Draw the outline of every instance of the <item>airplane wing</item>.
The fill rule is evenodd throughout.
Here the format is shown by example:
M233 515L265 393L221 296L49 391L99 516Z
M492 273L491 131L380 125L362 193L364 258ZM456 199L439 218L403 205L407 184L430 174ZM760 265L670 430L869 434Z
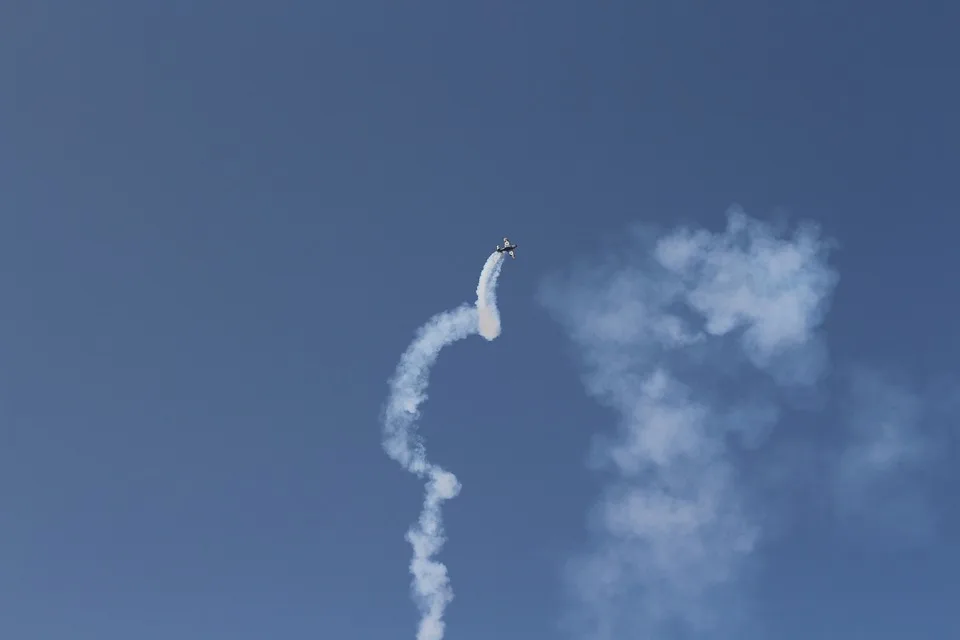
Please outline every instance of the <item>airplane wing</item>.
M511 258L515 258L515 254L513 250L510 250L509 253L511 257Z

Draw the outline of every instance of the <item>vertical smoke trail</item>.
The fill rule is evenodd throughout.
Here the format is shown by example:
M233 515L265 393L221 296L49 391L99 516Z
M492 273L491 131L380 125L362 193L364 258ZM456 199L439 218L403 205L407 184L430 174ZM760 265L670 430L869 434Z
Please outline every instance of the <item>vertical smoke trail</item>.
M427 398L426 391L430 369L445 346L479 332L488 340L494 340L501 330L494 292L501 265L500 254L494 254L486 262L478 282L476 307L466 305L435 315L418 330L416 337L402 356L390 384L390 393L384 412L384 448L388 455L412 473L427 480L423 509L418 521L406 534L406 538L413 548L413 557L410 564L413 594L421 613L416 640L441 640L444 634L443 612L453 597L445 565L433 559L445 542L440 507L443 502L457 496L461 486L453 474L427 461L424 443L415 432L415 423L419 415L419 407Z
M477 304L479 332L484 338L491 341L499 336L501 328L499 315L496 304L496 285L503 263L503 254L494 251L488 258L482 270L477 289Z

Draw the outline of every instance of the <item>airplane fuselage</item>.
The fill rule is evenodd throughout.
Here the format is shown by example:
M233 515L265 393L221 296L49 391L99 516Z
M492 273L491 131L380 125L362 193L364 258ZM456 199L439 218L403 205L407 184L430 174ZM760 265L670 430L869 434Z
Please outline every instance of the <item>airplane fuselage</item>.
M499 253L507 253L512 257L510 258L515 258L514 250L518 246L515 244L511 244L506 236L504 239L504 246L501 248L499 244L496 247L496 251Z

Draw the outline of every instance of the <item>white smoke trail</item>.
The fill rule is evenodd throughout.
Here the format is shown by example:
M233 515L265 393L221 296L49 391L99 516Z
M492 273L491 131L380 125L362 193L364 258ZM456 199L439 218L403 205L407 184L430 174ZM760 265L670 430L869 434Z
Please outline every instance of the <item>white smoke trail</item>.
M415 433L414 424L419 415L418 407L426 400L426 390L429 372L440 352L444 347L477 332L477 309L467 305L463 305L453 310L442 312L429 319L417 332L417 336L402 356L390 384L391 389L384 415L384 447L388 455L409 471L423 477L429 470L422 441Z
M485 263L478 285L476 307L466 305L435 315L420 328L415 339L403 354L390 384L390 393L384 412L384 448L388 455L410 472L427 479L423 508L419 520L405 535L414 550L409 570L413 576L412 590L421 614L416 640L442 640L445 628L443 614L453 595L445 565L433 559L445 542L440 506L443 502L456 496L460 490L460 485L455 475L428 461L423 441L415 432L415 424L419 415L419 407L427 398L426 391L430 369L445 346L479 332L488 340L494 340L501 332L494 291L502 262L499 254L494 254Z
M503 263L503 254L494 251L488 258L481 273L477 288L477 304L479 332L485 339L492 340L499 336L501 330L499 314L496 304L496 285Z

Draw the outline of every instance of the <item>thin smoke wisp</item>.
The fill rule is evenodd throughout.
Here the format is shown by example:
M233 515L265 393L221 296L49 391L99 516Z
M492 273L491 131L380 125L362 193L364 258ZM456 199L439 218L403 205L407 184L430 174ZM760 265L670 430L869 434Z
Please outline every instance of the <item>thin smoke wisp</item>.
M456 496L460 490L460 484L454 474L428 461L423 440L416 432L416 423L420 415L420 406L426 401L430 370L444 347L478 332L489 341L495 339L500 333L499 313L496 306L495 290L502 263L500 254L494 252L485 263L477 287L477 301L475 306L465 305L438 314L428 320L418 331L414 340L403 354L389 385L390 392L383 414L383 447L387 454L409 472L427 480L423 506L419 519L407 532L406 538L413 548L413 555L410 565L413 595L421 613L416 640L442 640L445 631L444 612L453 597L446 566L435 559L445 541L441 510L442 503Z

